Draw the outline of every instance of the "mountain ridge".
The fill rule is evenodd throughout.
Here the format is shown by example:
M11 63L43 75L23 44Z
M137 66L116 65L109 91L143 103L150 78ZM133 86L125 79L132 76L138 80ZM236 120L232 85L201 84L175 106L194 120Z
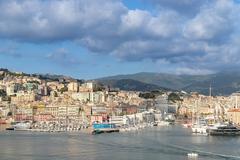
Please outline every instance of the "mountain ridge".
M214 96L215 95L228 95L234 92L236 92L240 90L240 71L224 71L212 74L200 75L178 75L166 73L145 72L141 72L132 74L116 75L117 76L103 77L96 80L103 82L107 80L113 80L130 79L139 81L148 84L153 84L163 88L167 88L177 90L183 90L189 92L194 92L194 91L207 95L209 94L209 88L211 84L213 91Z
M144 83L140 81L129 79L122 79L120 80L108 80L100 81L102 80L98 81L103 84L111 87L112 88L119 88L120 90L135 91L151 91L155 90L168 91L172 89L170 89L158 86L157 85Z
M209 88L211 84L212 90L213 95L228 95L234 92L240 91L240 70L231 70L229 71L224 71L212 74L202 75L180 75L165 73L146 72L142 72L131 74L124 74L106 77L99 78L94 80L102 83L106 85L110 85L114 88L119 88L123 90L149 91L152 90L170 90L174 91L179 90L183 90L189 92L198 92L202 94L209 95ZM25 76L23 75L37 77L44 80L55 80L63 82L76 81L81 82L85 80L72 77L63 75L49 74L29 74L21 72L12 72L7 69L0 68L1 73L0 78L3 79L5 75L20 76Z

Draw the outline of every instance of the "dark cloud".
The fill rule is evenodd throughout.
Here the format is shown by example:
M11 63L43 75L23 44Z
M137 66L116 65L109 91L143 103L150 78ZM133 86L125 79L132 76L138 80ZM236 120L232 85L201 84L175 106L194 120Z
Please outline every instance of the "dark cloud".
M6 1L0 0L0 37L7 39L16 40L20 42L43 43L63 41L73 41L92 52L113 55L122 60L129 61L140 61L145 59L149 59L155 62L163 60L170 65L179 66L178 72L189 71L195 69L199 71L206 72L216 71L226 67L235 67L240 65L238 60L240 48L239 39L240 5L232 0L150 0L144 2L153 4L157 6L154 12L139 9L131 10L124 5L121 0L50 0L52 1L38 0L33 1L25 0L10 0ZM79 64L65 49L61 49L47 56L49 59L63 63Z

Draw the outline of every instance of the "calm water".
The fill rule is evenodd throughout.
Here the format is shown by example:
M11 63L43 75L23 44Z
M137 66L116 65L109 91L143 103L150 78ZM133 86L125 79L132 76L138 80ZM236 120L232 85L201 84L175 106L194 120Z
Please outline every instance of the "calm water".
M157 128L149 129L134 133L118 133L95 135L96 136L76 133L40 133L18 132L0 132L0 160L60 160L109 160L186 160L186 154L190 152L194 151L199 153L199 159L202 160L240 159L240 137L216 137L192 135L189 130L181 128L180 126L173 126L175 127Z

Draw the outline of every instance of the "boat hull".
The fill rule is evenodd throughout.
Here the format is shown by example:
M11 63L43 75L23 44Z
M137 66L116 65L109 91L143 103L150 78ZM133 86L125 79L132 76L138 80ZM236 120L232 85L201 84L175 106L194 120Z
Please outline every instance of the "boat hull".
M207 133L207 129L204 127L205 128L201 127L203 128L199 127L192 127L192 131L193 133L197 133L206 134Z
M111 129L96 129L92 131L93 136L94 135L104 133L108 133L119 132L119 129L113 129L109 128Z

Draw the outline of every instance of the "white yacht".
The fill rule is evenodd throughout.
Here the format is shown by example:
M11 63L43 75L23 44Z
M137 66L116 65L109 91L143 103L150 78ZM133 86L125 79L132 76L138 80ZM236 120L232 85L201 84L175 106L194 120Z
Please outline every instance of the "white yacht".
M19 122L11 126L15 129L13 130L25 130L30 129L31 125L31 123L29 122Z
M194 124L192 127L192 132L195 133L203 134L207 134L207 131L208 127L209 126L205 125Z
M194 117L192 114L192 125L191 130L192 128L192 133L202 134L206 135L204 134L207 134L207 129L208 127L205 119L200 117L199 118L198 109L198 101L199 100L195 101L196 116L195 123L194 122ZM194 112L194 107L192 112L193 114Z
M170 122L164 121L157 121L157 126L169 126L170 124Z
M204 119L200 119L196 122L198 123L193 124L192 127L192 132L194 133L207 134L208 125L207 124L205 120Z

